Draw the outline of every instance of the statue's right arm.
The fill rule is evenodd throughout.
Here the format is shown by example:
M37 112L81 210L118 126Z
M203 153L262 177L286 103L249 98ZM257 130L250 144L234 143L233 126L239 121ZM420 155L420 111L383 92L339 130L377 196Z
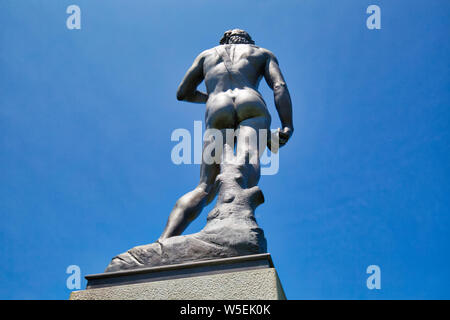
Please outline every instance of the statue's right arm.
M206 103L208 96L206 93L200 92L197 88L200 83L204 80L203 65L205 54L201 53L195 60L190 68L189 68L179 86L177 92L177 99L181 101L186 101L196 103Z
M274 93L274 98L275 106L278 112L282 126L278 131L279 141L280 146L284 145L289 139L293 133L294 130L292 118L292 104L289 92L283 76L280 70L277 59L270 51L266 50L267 58L264 77L265 77L267 83Z

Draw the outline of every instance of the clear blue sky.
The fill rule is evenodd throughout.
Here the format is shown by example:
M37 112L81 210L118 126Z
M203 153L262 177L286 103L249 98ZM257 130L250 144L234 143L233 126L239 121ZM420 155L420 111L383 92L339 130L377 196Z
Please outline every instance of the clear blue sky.
M172 131L177 128L193 129L193 120L203 120L204 106L175 101L175 92L181 78L198 53L217 44L224 31L236 27L246 29L258 44L276 53L292 95L295 130L293 138L282 151L279 174L262 177L260 184L267 201L257 209L257 219L266 234L268 246L289 299L336 299L449 298L450 161L449 23L450 4L448 0L409 1L349 0L246 1L46 0L0 0L0 256L0 299L68 299L66 266L79 265L83 275L102 272L113 256L132 247L156 241L177 198L197 184L199 165L174 165L170 159ZM66 29L66 7L72 3L82 7L82 30ZM382 30L366 29L366 9L371 3L381 6ZM366 289L366 267L375 263L381 267L381 291ZM269 88L261 82L261 90L272 112L274 129L279 123ZM187 234L202 229L210 207L187 229Z

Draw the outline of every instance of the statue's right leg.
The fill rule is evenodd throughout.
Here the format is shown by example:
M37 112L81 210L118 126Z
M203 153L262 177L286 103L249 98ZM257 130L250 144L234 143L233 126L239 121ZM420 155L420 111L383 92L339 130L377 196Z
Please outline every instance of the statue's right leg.
M201 166L200 181L196 188L179 198L171 212L166 226L162 234L159 239L160 240L175 236L180 235L195 218L201 213L202 209L214 199L216 193L215 186L215 180L220 171L220 164L215 163L209 164L202 162ZM205 143L203 150L207 144Z

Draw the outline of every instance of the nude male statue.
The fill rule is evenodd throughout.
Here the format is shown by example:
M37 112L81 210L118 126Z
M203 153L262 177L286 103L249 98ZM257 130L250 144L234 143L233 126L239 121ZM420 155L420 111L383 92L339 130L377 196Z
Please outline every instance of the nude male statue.
M220 130L231 129L239 129L237 139L236 154L244 152L244 146L238 141L245 141L245 137L261 129L270 130L271 118L261 94L257 91L260 80L264 77L268 85L274 91L274 101L282 126L276 133L280 147L287 143L294 130L292 120L292 109L290 95L275 56L269 50L256 46L248 33L239 29L226 31L219 46L206 50L199 55L187 72L178 88L177 95L178 100L196 103L206 103L205 125L207 129L211 128ZM159 240L180 235L186 228L215 197L216 191L214 187L216 178L220 171L220 164L216 163L208 164L203 161L201 165L200 182L196 188L183 196L177 201L170 215L166 226ZM252 169L246 178L248 187L257 186L260 176L259 158L265 149L257 148L258 161L252 164ZM199 92L196 87L204 80L207 93ZM205 142L203 149L204 150L209 142Z

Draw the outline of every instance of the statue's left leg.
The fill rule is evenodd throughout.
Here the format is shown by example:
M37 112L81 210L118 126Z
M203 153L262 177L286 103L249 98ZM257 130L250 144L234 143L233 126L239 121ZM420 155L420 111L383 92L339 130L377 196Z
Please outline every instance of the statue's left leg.
M208 164L202 161L200 173L200 181L196 188L187 193L177 200L175 205L170 214L165 228L159 239L160 240L175 236L181 235L182 233L195 218L201 213L202 209L214 199L216 193L215 186L215 180L220 171L220 163L216 163ZM205 150L212 141L205 141L203 148L203 152Z

